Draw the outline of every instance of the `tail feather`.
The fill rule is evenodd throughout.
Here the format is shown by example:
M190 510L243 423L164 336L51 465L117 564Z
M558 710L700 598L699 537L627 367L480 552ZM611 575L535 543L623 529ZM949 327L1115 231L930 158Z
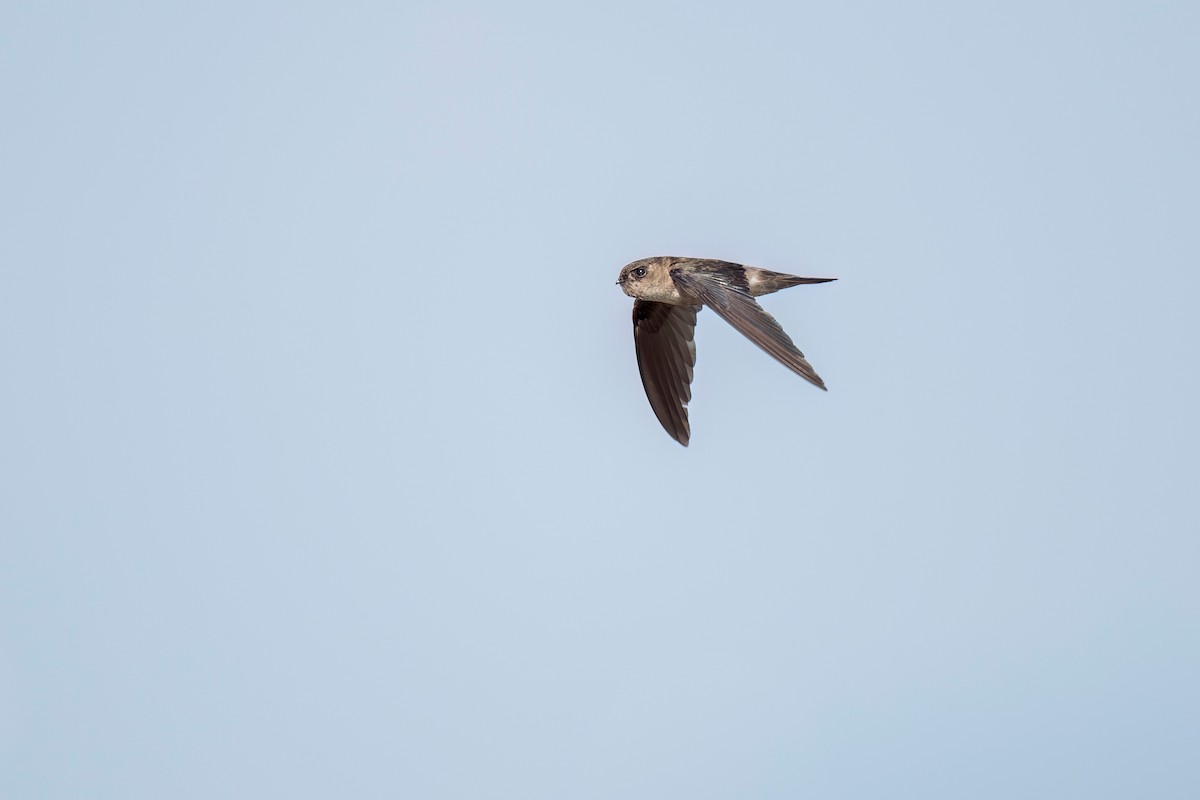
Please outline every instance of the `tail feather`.
M838 280L834 278L823 278L803 277L756 268L746 268L748 285L752 296L759 296L772 293L790 287L803 284L816 284Z

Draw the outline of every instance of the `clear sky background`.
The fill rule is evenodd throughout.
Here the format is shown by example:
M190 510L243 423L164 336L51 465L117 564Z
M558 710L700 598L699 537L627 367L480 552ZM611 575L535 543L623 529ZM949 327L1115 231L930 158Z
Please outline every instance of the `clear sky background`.
M0 9L0 797L41 798L1192 798L1200 796L1200 546L1197 540L1200 245L1200 6L1193 2L407 3L16 3ZM623 263L657 253L712 257L841 280L763 298L830 386L819 393L706 311L700 316L690 449L661 431L637 378L628 300L613 283Z

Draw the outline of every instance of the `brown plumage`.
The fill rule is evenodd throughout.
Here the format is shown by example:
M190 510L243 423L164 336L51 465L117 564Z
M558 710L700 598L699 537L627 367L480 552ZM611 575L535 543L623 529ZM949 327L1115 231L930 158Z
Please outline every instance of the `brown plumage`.
M825 384L776 320L752 298L797 285L828 282L837 279L801 277L717 260L665 256L638 260L623 267L617 282L626 294L635 298L633 317L638 366L649 402L664 429L682 445L687 446L691 432L686 407L691 397L690 385L695 363L694 329L698 310L707 305L742 334L800 376L824 390Z

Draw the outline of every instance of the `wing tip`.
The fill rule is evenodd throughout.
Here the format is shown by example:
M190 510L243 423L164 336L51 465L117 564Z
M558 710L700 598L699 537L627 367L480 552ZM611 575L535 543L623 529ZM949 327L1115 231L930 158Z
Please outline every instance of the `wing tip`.
M688 447L690 439L690 428L685 425L682 429L676 430L668 428L664 424L664 428L670 437L684 447Z

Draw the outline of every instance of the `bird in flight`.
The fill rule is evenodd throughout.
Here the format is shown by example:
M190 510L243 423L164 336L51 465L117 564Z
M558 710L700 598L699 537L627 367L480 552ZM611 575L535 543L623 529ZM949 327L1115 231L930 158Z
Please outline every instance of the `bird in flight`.
M718 260L662 256L637 260L622 268L617 282L628 296L635 298L633 313L635 345L640 374L649 402L665 431L686 448L691 434L687 409L696 356L693 338L697 311L707 305L738 331L797 374L824 391L826 385L775 319L757 304L756 297L796 285L822 283L837 279L800 277Z

